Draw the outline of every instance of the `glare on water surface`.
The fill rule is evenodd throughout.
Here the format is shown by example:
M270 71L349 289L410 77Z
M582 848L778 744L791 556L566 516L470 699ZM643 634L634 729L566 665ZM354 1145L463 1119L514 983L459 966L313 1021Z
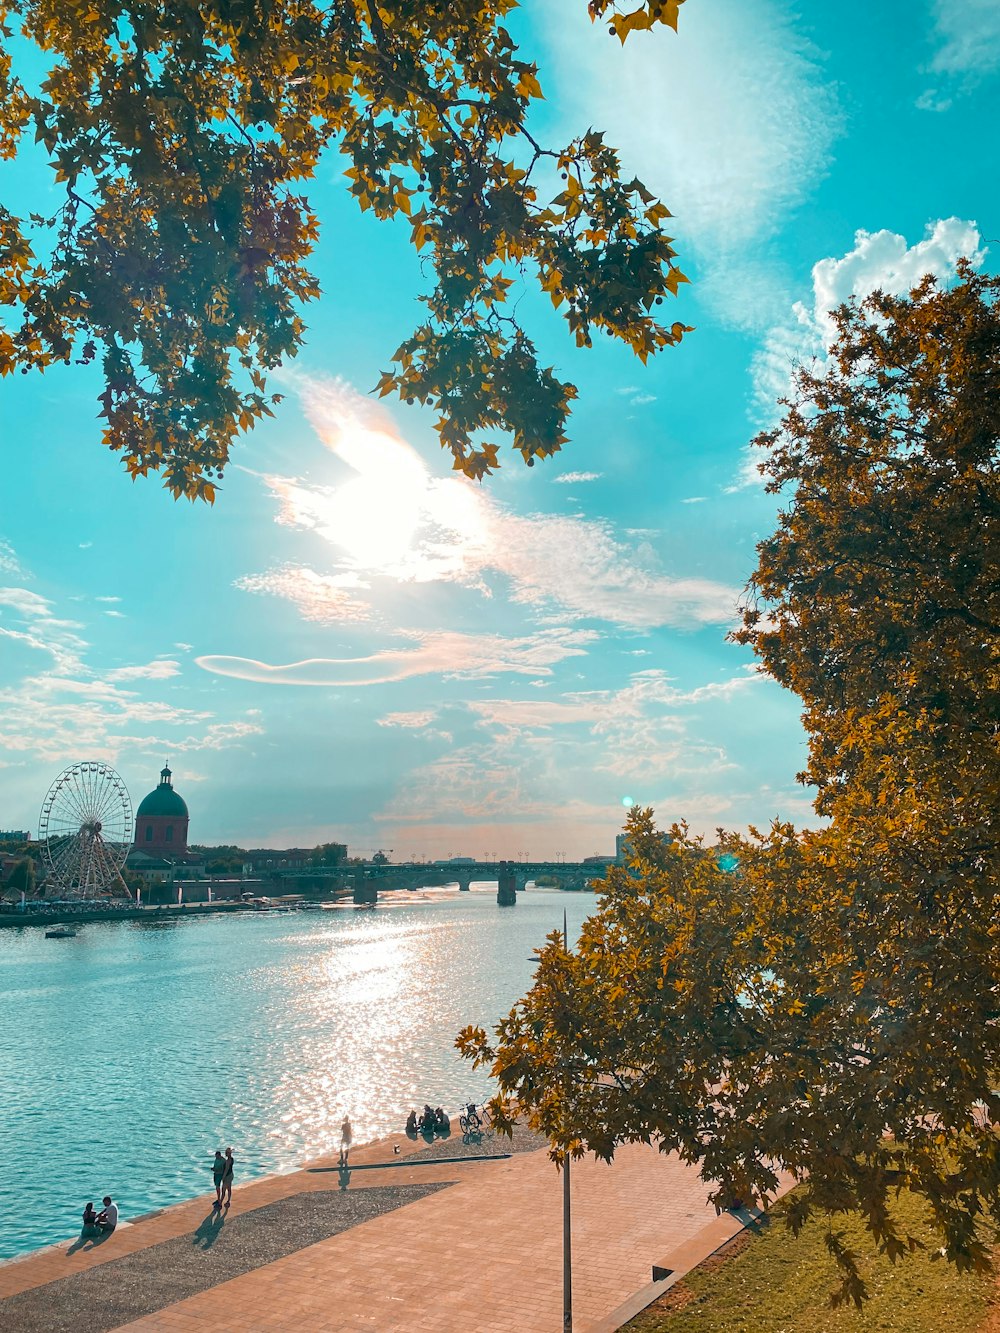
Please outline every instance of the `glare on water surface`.
M457 1057L453 1037L466 1022L493 1023L531 983L530 955L568 911L572 933L595 903L592 895L527 892L514 908L501 909L485 890L367 911L221 916L177 922L87 924L74 940L46 941L40 929L0 931L0 995L7 1018L0 1033L0 1079L5 1103L3 1189L7 1222L0 1237L0 1258L71 1235L85 1201L112 1193L126 1218L209 1190L213 1149L233 1143L238 1158L238 1181L337 1150L343 1116L350 1114L357 1143L401 1128L408 1108L430 1102L455 1112L464 1099L489 1095L486 1078Z

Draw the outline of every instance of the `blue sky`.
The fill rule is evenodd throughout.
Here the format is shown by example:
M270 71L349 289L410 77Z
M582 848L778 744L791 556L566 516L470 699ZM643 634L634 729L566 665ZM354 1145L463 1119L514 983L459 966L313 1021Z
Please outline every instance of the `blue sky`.
M552 143L595 125L671 209L682 269L694 280L669 312L698 330L646 367L608 341L579 352L543 300L527 289L520 308L545 358L580 387L567 448L530 472L514 457L481 487L454 477L421 410L367 397L391 352L416 323L423 280L405 228L360 215L343 190L341 160L327 157L311 192L324 224L315 264L325 294L307 312L309 343L285 376L283 408L240 446L214 509L174 503L154 480L133 484L99 442L95 375L79 366L0 383L0 827L34 827L46 787L67 763L96 756L115 764L138 803L169 758L197 841L287 846L340 838L358 852L391 847L396 855L583 855L612 852L627 796L704 831L810 817L810 794L794 782L805 753L797 700L754 672L751 655L725 641L740 591L776 512L748 461L747 441L769 417L795 357L823 356L829 306L879 285L903 291L926 270L947 276L962 253L994 271L1000 233L996 136L1000 30L998 0L885 0L848 24L837 8L772 0L687 0L677 38L665 31L619 43L587 22L585 0L526 0L515 27L547 93L534 121ZM41 159L0 170L0 195L15 208L49 187Z

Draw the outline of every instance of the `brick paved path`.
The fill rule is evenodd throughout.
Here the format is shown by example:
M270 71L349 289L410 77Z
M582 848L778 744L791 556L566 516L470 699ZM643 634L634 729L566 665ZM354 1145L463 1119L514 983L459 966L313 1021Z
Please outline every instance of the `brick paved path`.
M501 1161L406 1165L411 1146L403 1139L397 1168L353 1172L350 1189L455 1182L446 1188L248 1272L122 1326L131 1333L192 1333L236 1329L263 1333L286 1328L302 1333L558 1333L561 1328L561 1180L543 1149ZM611 1167L588 1159L573 1165L574 1282L575 1328L583 1333L651 1279L651 1267L684 1250L686 1263L696 1262L724 1239L698 1174L675 1158L637 1144L622 1148ZM120 1231L96 1251L67 1255L60 1247L0 1269L0 1297L178 1236L190 1236L205 1214L203 1199ZM233 1214L306 1191L328 1191L337 1174L306 1171L250 1184L234 1196ZM357 1162L384 1160L391 1148L383 1143L357 1155Z

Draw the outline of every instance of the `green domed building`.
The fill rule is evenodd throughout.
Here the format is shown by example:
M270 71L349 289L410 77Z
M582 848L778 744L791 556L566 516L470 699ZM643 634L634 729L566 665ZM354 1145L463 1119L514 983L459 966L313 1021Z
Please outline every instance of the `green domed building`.
M171 771L166 764L161 772L159 785L143 799L136 812L134 845L135 849L154 855L184 855L187 851L189 815L185 800L172 788Z

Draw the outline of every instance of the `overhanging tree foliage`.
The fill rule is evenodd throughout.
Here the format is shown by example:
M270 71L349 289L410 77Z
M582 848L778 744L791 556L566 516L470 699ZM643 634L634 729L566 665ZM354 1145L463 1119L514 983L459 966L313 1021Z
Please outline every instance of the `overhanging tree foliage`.
M493 1068L509 1115L510 1100L559 1147L609 1156L622 1140L654 1140L696 1162L718 1186L716 1201L768 1197L780 1166L806 1182L790 1217L796 1225L812 1210L857 1211L893 1259L912 1241L895 1230L889 1206L895 1189L909 1189L928 1201L947 1257L961 1266L984 1267L1000 1212L1000 917L1000 283L961 266L957 286L943 291L928 277L905 299L879 294L836 312L838 338L825 367L800 371L782 426L759 437L771 491L789 496L774 535L762 543L739 641L752 644L767 672L802 698L810 748L807 772L828 826L805 833L783 823L748 838L722 836L722 849L739 857L738 872L729 874L679 827L666 846L646 810L630 817L631 865L609 870L600 907L571 954L553 937L542 958L535 985L491 1037L471 1027L459 1039L465 1054ZM862 1300L864 1283L832 1226L828 1244L844 1270L843 1295Z
M641 359L682 338L684 325L657 323L652 311L684 281L662 223L670 214L637 180L620 178L618 154L592 129L557 150L541 146L526 125L530 102L542 96L536 65L521 58L503 22L517 0L195 0L0 0L0 157L14 157L32 133L52 160L59 202L52 214L24 216L0 203L0 374L100 360L105 444L120 452L132 477L160 470L172 493L211 500L235 438L272 410L266 376L303 342L302 305L320 294L306 261L318 238L318 220L301 190L329 146L344 155L351 194L380 219L404 215L435 276L422 323L396 352L378 388L434 407L441 440L462 472L477 478L498 465L496 435L507 435L529 465L561 448L574 387L542 364L506 299L519 272L533 272L582 346L598 331L626 342ZM623 41L633 30L676 22L682 0L590 0L589 11ZM14 35L34 44L50 68L38 88L16 74Z

